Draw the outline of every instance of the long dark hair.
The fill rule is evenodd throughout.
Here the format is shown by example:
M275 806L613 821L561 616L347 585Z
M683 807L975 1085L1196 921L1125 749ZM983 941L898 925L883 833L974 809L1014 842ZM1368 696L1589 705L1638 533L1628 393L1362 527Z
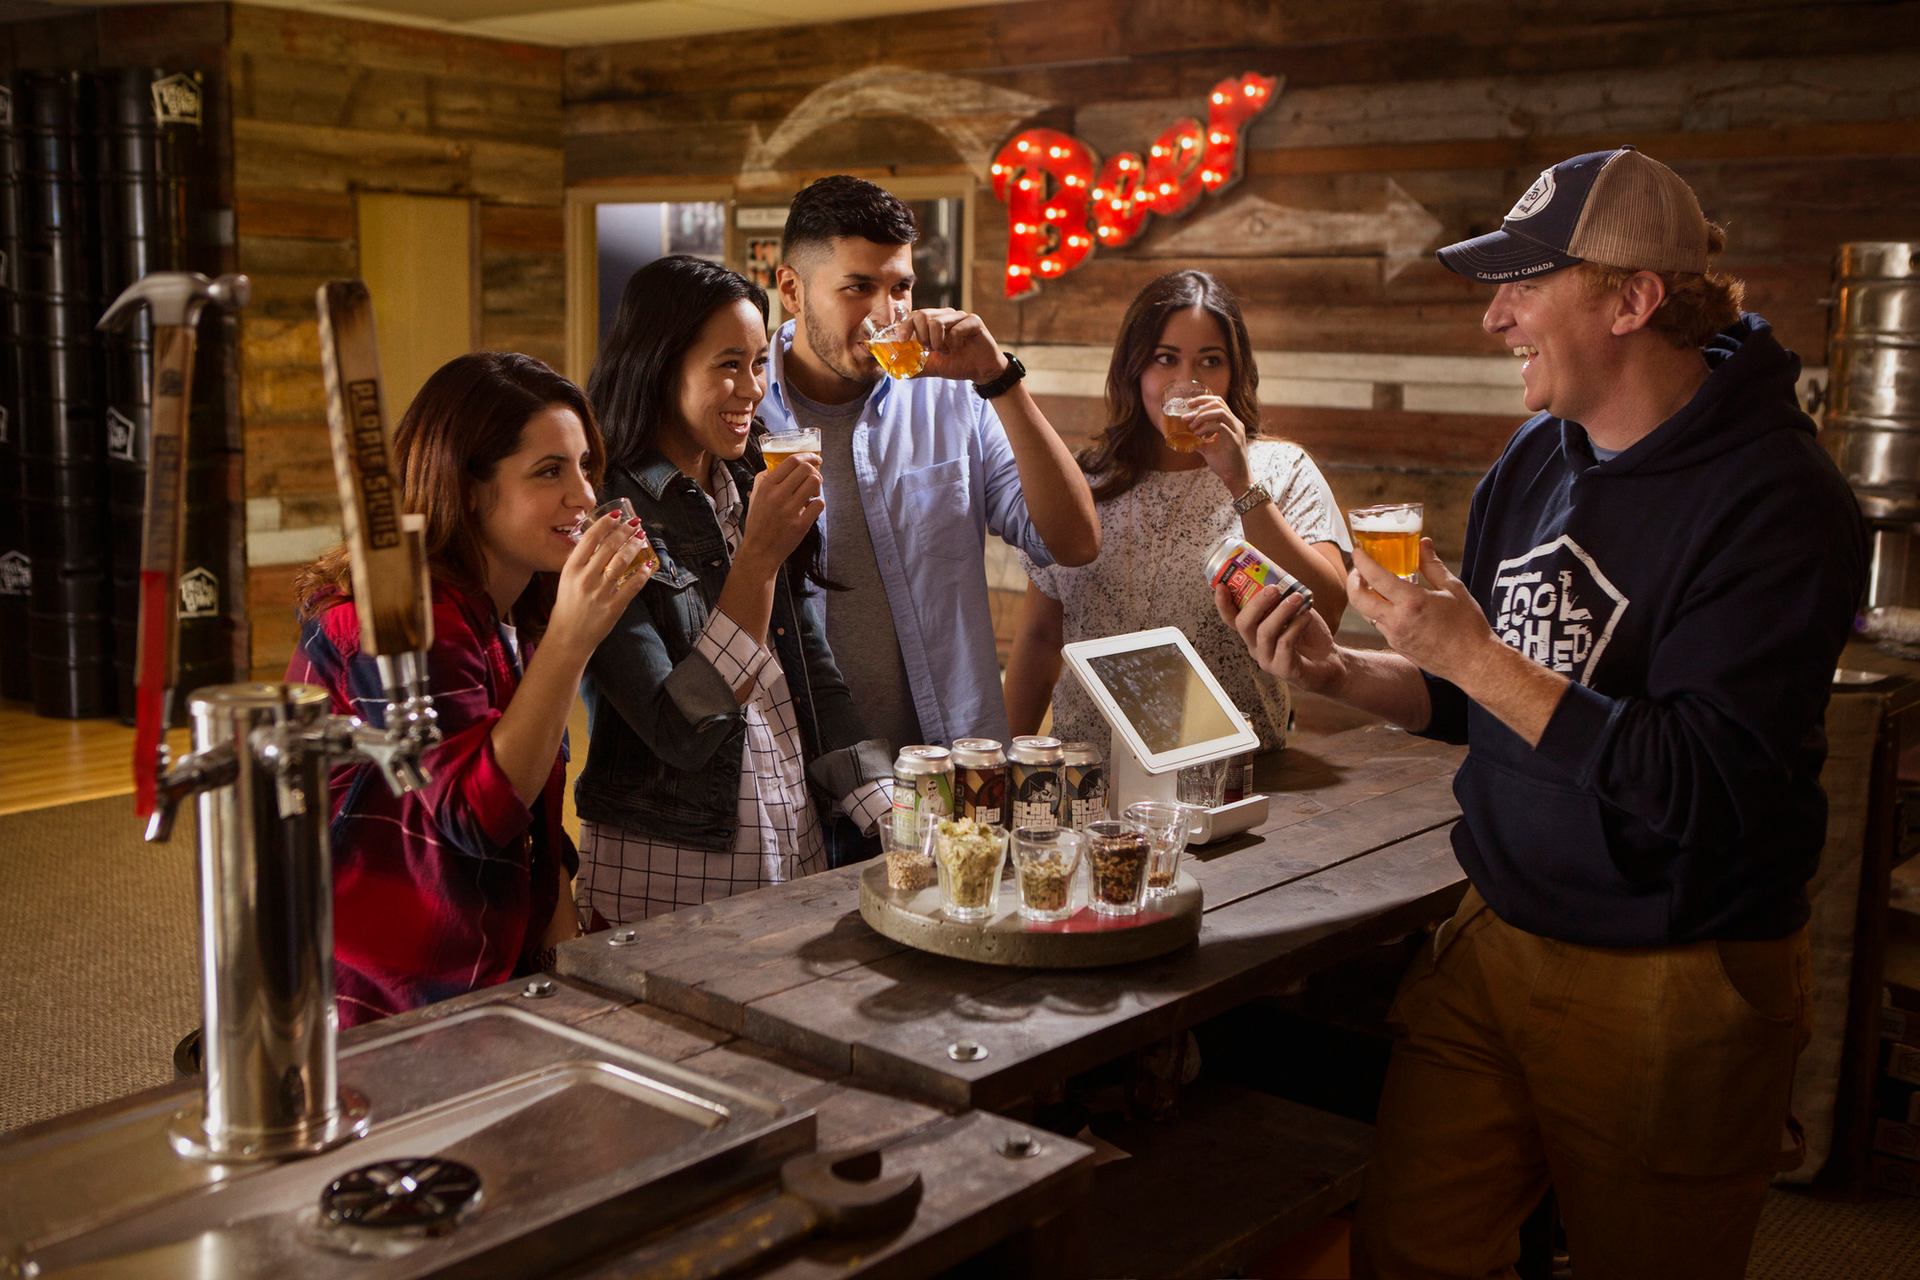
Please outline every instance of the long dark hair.
M507 352L477 352L456 357L437 369L415 396L394 432L395 463L402 476L402 509L426 515L427 558L432 575L475 595L485 595L486 560L474 511L476 487L493 479L500 462L519 450L527 421L551 405L572 409L583 425L588 451L587 474L597 489L604 471L607 449L588 400L578 386L535 357ZM296 591L303 616L309 617L352 593L345 545L329 550L296 577ZM553 604L557 575L536 572L512 609L517 627L531 640L543 631Z
M751 303L766 322L770 308L765 291L739 274L703 258L673 254L653 261L634 272L625 286L612 328L588 378L587 394L602 416L611 466L635 471L658 447L660 428L677 414L680 364L708 318L717 310L743 299ZM816 521L786 562L791 585L800 591L808 581L833 590L845 589L824 575L824 541ZM758 441L763 429L757 421L745 460L755 472L763 467Z
M1140 379L1156 349L1170 315L1197 306L1217 320L1227 338L1229 381L1225 402L1244 425L1249 439L1259 437L1257 386L1258 378L1250 337L1239 305L1232 293L1205 271L1183 270L1158 277L1143 288L1127 309L1111 356L1105 394L1108 425L1099 436L1076 456L1083 471L1094 480L1091 494L1098 503L1127 493L1154 464L1162 437L1140 393Z

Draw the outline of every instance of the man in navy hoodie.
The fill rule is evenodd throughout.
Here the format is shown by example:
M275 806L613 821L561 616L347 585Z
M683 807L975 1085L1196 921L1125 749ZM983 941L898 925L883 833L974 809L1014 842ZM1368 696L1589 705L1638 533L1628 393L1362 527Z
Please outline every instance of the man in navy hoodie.
M1768 1180L1802 1154L1788 1105L1794 1066L1810 1025L1805 890L1822 846L1827 808L1818 784L1829 681L1865 583L1865 539L1856 504L1795 399L1799 363L1758 315L1740 313L1743 286L1708 266L1726 241L1677 174L1631 147L1577 156L1545 170L1494 232L1438 251L1447 268L1496 286L1483 326L1522 360L1528 419L1475 491L1458 578L1423 544L1418 579L1404 582L1356 550L1349 599L1385 636L1390 652L1338 647L1319 618L1269 589L1238 613L1219 603L1264 669L1430 736L1469 745L1454 786L1464 814L1451 836L1472 888L1404 981L1393 1015L1399 1030L1355 1238L1356 1275L1503 1275L1517 1256L1517 1228L1551 1184L1582 1277L1742 1277Z

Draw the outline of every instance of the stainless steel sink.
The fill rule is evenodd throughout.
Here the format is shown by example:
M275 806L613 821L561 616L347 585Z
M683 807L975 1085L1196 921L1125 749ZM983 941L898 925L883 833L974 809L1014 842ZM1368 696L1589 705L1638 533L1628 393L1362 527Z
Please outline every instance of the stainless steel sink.
M639 1235L771 1171L782 1159L813 1147L814 1119L511 1004L488 1004L402 1030L341 1052L340 1078L366 1095L373 1107L367 1136L320 1155L276 1164L213 1164L176 1155L167 1134L191 1093L130 1106L24 1139L0 1140L0 1247L11 1274L26 1276L306 1277L543 1274ZM345 1172L371 1163L426 1155L459 1162L478 1172L482 1188L471 1206L445 1234L326 1224L320 1211L321 1191Z

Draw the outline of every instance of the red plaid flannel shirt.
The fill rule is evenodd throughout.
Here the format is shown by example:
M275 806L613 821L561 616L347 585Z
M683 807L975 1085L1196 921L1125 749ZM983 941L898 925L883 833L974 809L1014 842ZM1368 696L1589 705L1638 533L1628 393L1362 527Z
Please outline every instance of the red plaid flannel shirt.
M341 765L330 775L336 1004L343 1027L370 1021L533 972L541 938L558 900L556 860L577 871L577 853L561 825L566 741L533 807L522 804L493 754L491 732L518 685L517 669L490 603L437 580L433 584L435 642L428 659L429 683L443 739L424 754L431 781L425 789L396 799L375 767L364 762ZM383 725L387 704L374 659L360 651L358 614L351 601L341 599L305 622L286 679L327 688L332 712Z

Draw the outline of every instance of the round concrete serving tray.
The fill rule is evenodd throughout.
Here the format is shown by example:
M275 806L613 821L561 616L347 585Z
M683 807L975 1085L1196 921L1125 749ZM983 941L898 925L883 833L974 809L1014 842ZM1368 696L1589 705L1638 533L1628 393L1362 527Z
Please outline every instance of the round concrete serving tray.
M1149 900L1137 916L1105 917L1088 909L1084 872L1076 875L1070 901L1075 914L1060 922L1028 922L1018 914L1018 889L1010 877L1002 882L995 916L985 922L953 922L942 913L938 885L906 894L888 888L884 859L875 859L861 875L860 913L867 924L882 935L916 949L980 963L1035 968L1097 967L1145 960L1177 949L1197 937L1202 915L1202 889L1184 870L1178 874L1172 896Z

